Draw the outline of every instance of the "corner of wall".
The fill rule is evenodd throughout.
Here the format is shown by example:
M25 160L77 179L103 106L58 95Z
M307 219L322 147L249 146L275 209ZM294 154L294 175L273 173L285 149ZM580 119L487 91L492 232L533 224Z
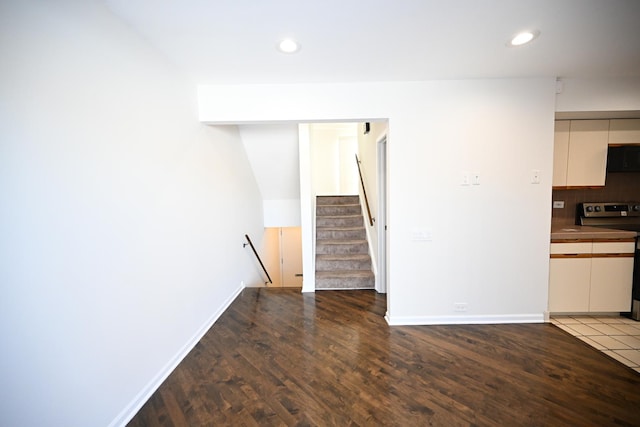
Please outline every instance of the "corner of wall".
M235 290L200 328L150 381L121 412L109 425L109 427L125 426L137 413L148 400L189 353L215 323L224 312L245 288L243 280L239 287Z

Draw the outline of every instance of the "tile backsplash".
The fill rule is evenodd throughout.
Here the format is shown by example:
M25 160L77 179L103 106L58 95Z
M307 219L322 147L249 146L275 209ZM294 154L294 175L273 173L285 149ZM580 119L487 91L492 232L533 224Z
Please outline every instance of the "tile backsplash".
M635 173L608 173L606 177L606 183L605 187L596 189L589 189L553 190L553 201L565 201L564 208L556 209L552 209L552 223L575 223L576 209L577 204L583 202L636 202L640 201L640 172Z

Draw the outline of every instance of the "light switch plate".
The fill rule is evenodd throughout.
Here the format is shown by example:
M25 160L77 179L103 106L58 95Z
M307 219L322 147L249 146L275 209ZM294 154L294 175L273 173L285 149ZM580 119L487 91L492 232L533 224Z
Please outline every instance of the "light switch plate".
M561 209L565 207L565 202L563 201L553 201L553 208L556 209Z
M425 229L414 229L411 233L411 240L416 241L432 241L433 237L433 234L431 230Z

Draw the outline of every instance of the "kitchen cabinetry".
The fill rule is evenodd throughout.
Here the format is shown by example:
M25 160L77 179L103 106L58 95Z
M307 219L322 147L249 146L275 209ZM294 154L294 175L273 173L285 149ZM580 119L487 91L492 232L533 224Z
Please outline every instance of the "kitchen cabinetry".
M592 241L576 243L551 243L551 249L549 291L549 304L548 311L553 312L589 312L589 300Z
M633 255L635 247L632 238L612 241L552 241L551 248L549 290L549 312L624 312L630 310L633 269Z
M567 185L567 171L569 147L570 120L555 121L554 144L553 173L552 183L553 187L562 187Z
M640 119L610 119L609 144L611 145L640 144Z
M609 120L572 120L568 121L556 121L554 144L554 166L553 187L581 187L604 186L606 175L606 163L609 133Z
M590 300L590 311L600 312L619 311L630 311L634 262L633 256L635 247L633 242L594 242L592 252Z

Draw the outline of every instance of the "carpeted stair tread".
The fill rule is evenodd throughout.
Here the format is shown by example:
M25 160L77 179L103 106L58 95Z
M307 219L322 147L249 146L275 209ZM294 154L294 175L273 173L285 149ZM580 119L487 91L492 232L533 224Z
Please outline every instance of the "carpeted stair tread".
M317 260L363 260L370 259L370 256L367 254L341 254L343 255L337 254L319 254L316 256Z
M364 222L362 214L358 215L330 216L316 216L316 225L317 229L328 227L351 227L362 226Z
M359 196L318 196L316 203L316 289L373 289L375 284L375 278L371 270L371 258L369 254L369 248Z
M325 271L371 271L371 259L369 254L320 254L316 256L316 272Z
M316 237L317 241L324 240L336 240L340 239L359 240L366 240L366 231L364 227L318 227L316 233Z
M327 215L321 216L321 218L326 219L334 219L353 218L361 218L362 216L362 214L351 214L347 215Z
M365 228L360 226L346 226L342 227L338 226L326 226L324 227L317 227L317 229L325 231L348 231L365 230Z
M338 216L357 215L361 215L361 208L359 204L355 205L318 205L316 208L316 214L318 217L325 216Z
M316 205L331 205L352 204L359 204L359 196L354 195L352 196L317 196Z
M357 270L349 270L339 271L333 270L335 271L322 271L316 272L316 278L337 277L373 277L373 273L371 271Z
M360 239L321 239L316 241L318 244L329 245L357 245L368 242L366 240Z

